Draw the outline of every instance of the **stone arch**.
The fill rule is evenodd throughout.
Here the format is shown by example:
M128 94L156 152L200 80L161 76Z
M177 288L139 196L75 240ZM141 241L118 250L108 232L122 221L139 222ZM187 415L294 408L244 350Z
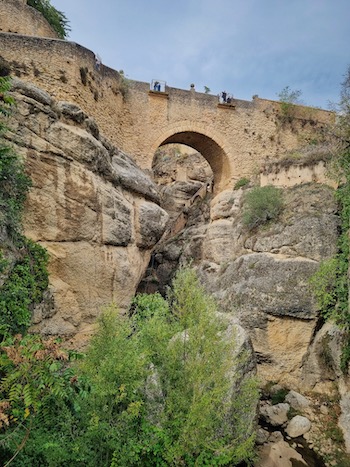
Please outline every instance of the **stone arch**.
M183 125L177 124L162 131L155 142L152 149L153 156L158 148L164 145L173 143L184 144L198 151L208 162L212 170L214 178L214 192L220 191L227 185L231 178L231 169L228 154L224 144L218 135L208 135L204 129L197 125L189 125L188 122Z

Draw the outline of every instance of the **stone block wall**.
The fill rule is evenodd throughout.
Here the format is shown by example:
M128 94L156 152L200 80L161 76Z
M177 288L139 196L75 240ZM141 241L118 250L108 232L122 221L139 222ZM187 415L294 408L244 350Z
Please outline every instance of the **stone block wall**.
M12 74L22 80L33 84L48 92L54 99L73 103L81 107L87 114L95 119L103 135L116 145L122 148L119 122L122 118L123 98L120 89L121 76L118 72L102 65L97 70L95 54L91 51L75 43L63 40L24 36L4 33L0 35L0 57L8 62L12 69Z
M27 5L26 0L0 0L0 32L7 32L20 34L24 35L56 38L58 37L56 33L51 27L44 17L35 9Z

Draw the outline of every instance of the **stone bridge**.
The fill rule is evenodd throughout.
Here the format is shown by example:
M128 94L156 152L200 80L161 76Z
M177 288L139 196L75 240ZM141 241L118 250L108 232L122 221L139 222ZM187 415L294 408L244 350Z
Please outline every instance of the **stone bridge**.
M254 97L251 102L235 99L229 104L220 103L217 96L197 92L193 89L187 91L168 87L162 92L151 91L148 83L131 82L124 106L128 117L120 122L123 134L128 134L121 144L122 149L133 155L143 168L151 169L155 151L163 145L171 143L181 143L187 145L201 153L209 163L214 175L214 187L216 192L231 186L241 177L250 177L259 173L262 166L266 161L278 159L284 152L300 145L301 137L306 141L314 136L315 128L321 129L331 116L329 112L305 107L298 107L292 122L286 121L282 113L280 103Z
M27 22L33 23L32 8L26 22L27 7L23 0L4 0L1 4L3 18L12 18L11 24L2 23L0 35L0 59L10 64L13 75L30 82L49 92L54 99L71 102L79 106L96 121L102 134L112 141L118 148L132 156L143 169L151 169L155 151L163 145L170 143L182 143L195 149L205 157L213 170L215 192L231 186L240 178L258 174L266 161L276 160L286 151L299 146L301 140L306 142L314 137L315 129L321 129L332 117L331 112L300 106L294 109L293 120L286 119L278 102L253 97L251 101L233 99L231 104L219 103L217 96L197 92L193 87L188 90L182 90L166 86L159 92L150 89L150 84L127 79L120 73L96 62L96 57L93 52L75 43L50 37L36 37ZM41 28L37 35L50 35ZM13 24L13 18L20 18L20 24Z

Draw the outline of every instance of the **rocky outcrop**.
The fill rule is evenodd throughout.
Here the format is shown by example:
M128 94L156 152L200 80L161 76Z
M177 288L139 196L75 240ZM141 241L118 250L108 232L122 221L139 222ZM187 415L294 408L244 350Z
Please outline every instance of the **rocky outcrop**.
M211 200L209 196L190 211L186 229L174 239L157 246L154 261L153 282L160 280L160 289L164 288L163 280L168 280L174 267L191 260L195 264L206 287L216 298L226 311L233 313L250 333L259 363L259 373L263 380L281 382L296 389L300 386L301 367L303 358L312 340L318 320L317 309L308 282L311 275L318 269L319 262L335 254L339 223L333 189L320 184L306 184L284 190L284 211L277 220L256 230L246 230L242 221L245 189L223 191Z
M316 334L303 360L301 384L305 390L309 390L326 393L332 393L336 381L340 399L341 414L339 418L339 425L343 432L345 445L350 453L350 398L349 389L350 385L349 370L344 372L341 366L342 342L344 341L345 331L332 322L326 322Z
M127 306L148 263L151 249L163 234L168 217L167 213L158 206L159 197L157 188L148 176L140 170L131 158L114 147L100 135L97 124L77 106L64 102L55 102L49 94L31 85L14 80L13 93L16 100L16 109L10 124L11 130L8 135L17 151L23 155L28 173L33 183L27 202L25 221L25 234L45 246L49 253L50 293L51 299L35 311L33 319L33 329L47 334L75 335L78 340L91 330L102 307L114 301L123 309Z

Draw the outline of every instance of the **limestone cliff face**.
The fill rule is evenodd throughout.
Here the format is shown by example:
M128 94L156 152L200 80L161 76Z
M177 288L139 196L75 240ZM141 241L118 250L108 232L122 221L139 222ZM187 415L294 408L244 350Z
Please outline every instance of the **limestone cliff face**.
M169 215L157 205L159 198L156 186L136 165L132 159L112 146L100 135L97 125L77 106L64 102L55 102L46 92L14 79L13 91L17 104L11 123L9 136L17 151L24 156L27 170L33 182L27 203L25 222L25 234L46 247L50 255L49 271L50 275L50 296L46 303L35 311L33 319L33 329L43 333L67 335L76 335L78 339L90 331L102 307L114 301L122 308L126 307L133 295L150 257L150 250L162 235Z
M255 231L249 231L242 225L242 208L244 204L244 189L224 191L210 201L202 201L192 208L195 216L180 235L157 247L153 262L155 266L153 281L167 282L175 266L192 259L197 268L206 287L218 300L225 309L238 317L245 328L249 331L258 359L260 376L267 381L274 381L298 388L301 384L301 364L311 342L318 320L317 310L307 281L317 269L319 262L335 254L338 224L337 208L331 188L323 185L306 184L284 190L284 211L278 220Z

